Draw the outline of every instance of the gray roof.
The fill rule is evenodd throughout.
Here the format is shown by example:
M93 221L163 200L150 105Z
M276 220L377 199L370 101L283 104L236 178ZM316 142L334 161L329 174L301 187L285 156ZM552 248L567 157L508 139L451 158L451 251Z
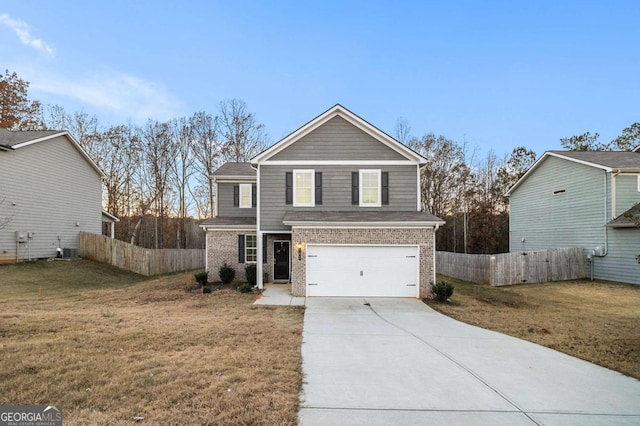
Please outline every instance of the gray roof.
M62 133L65 131L55 130L29 131L11 131L4 129L0 129L0 145L8 147L13 147L13 146L21 143L39 139L44 137Z
M214 172L213 171L212 176L221 177L233 176L234 177L256 177L256 169L252 168L250 163L246 162L229 162L224 164Z
M607 225L608 226L616 228L633 228L640 227L640 202L616 218L610 221Z
M549 151L549 152L577 160L583 161L614 169L623 168L640 168L640 153L628 151Z
M228 228L243 227L256 227L256 217L215 217L207 219L200 224L201 227L210 228L216 228L218 227L222 229Z
M335 223L401 223L401 222L426 224L445 224L443 220L429 213L413 211L290 211L285 214L283 221L286 225L302 222Z

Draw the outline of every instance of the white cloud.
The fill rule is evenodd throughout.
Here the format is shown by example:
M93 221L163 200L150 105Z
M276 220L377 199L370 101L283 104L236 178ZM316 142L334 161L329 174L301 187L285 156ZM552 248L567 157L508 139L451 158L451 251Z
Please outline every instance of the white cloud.
M33 37L30 32L30 26L25 22L21 20L12 18L7 14L0 14L0 24L3 24L15 32L22 43L46 54L52 57L55 55L55 49L44 41Z
M173 118L178 112L179 104L164 88L152 82L120 72L114 72L99 74L86 78L70 79L41 74L41 72L36 72L37 75L31 75L31 88L48 93L72 98L88 105L106 110L122 118L130 118L136 121L140 122L150 118L161 120Z

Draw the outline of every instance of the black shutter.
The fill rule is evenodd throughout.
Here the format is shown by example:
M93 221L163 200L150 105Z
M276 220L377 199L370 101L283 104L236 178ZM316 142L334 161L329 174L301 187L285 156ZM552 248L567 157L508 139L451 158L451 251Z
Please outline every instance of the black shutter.
M266 235L263 235L263 248L262 246L263 252L263 264L266 264L267 262L267 239Z
M257 203L257 186L256 184L252 184L252 207L256 207Z
M384 205L388 205L389 203L389 176L388 172L382 172L381 175L381 189L382 197L381 204Z
M285 199L286 204L293 204L293 177L292 172L286 172L285 175L285 186L286 188L285 195L286 201Z
M352 188L351 192L352 196L352 204L354 205L358 205L359 203L359 172L352 172Z
M316 172L315 175L315 204L317 204L321 205L322 203L322 172Z
M239 207L239 185L234 185L233 194L233 203L234 207Z
M244 235L238 235L238 263L243 264L245 260L245 240Z

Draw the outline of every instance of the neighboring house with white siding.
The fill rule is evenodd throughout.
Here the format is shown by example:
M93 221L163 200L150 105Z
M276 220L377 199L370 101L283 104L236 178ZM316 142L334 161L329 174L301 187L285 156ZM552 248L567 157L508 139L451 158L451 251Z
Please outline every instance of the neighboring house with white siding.
M80 231L98 234L102 232L103 213L102 208L102 181L104 174L67 131L10 131L0 128L0 262L14 262L18 260L56 257L57 248L78 249ZM118 220L111 215L111 220Z
M593 272L594 278L629 283L640 284L640 163L640 153L637 148L635 152L589 151L549 151L544 153L531 168L508 192L510 211L510 251L515 252L567 247L582 247L585 255L586 274Z
M246 264L256 264L259 288L267 281L291 283L293 296L367 296L426 297L435 278L435 232L444 221L421 209L420 173L426 159L340 105L336 105L253 158L247 163L227 163L210 176L218 190L214 216L201 224L207 234L207 269L214 278L223 263L230 264L242 278Z

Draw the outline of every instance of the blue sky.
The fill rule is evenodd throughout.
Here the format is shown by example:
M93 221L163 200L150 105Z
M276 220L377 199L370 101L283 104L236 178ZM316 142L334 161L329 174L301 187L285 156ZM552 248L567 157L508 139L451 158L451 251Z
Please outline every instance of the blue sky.
M338 102L391 135L400 116L408 120L415 136L433 132L477 148L481 156L492 149L501 157L521 144L541 154L544 150L560 148L559 138L589 131L600 133L602 141L609 141L632 123L640 120L640 1L422 1L316 2L294 1L251 2L237 1L128 1L23 0L0 3L0 64L31 82L31 98L98 115L103 124L142 123L148 118L166 119L203 110L214 113L221 99L242 98L274 142Z

